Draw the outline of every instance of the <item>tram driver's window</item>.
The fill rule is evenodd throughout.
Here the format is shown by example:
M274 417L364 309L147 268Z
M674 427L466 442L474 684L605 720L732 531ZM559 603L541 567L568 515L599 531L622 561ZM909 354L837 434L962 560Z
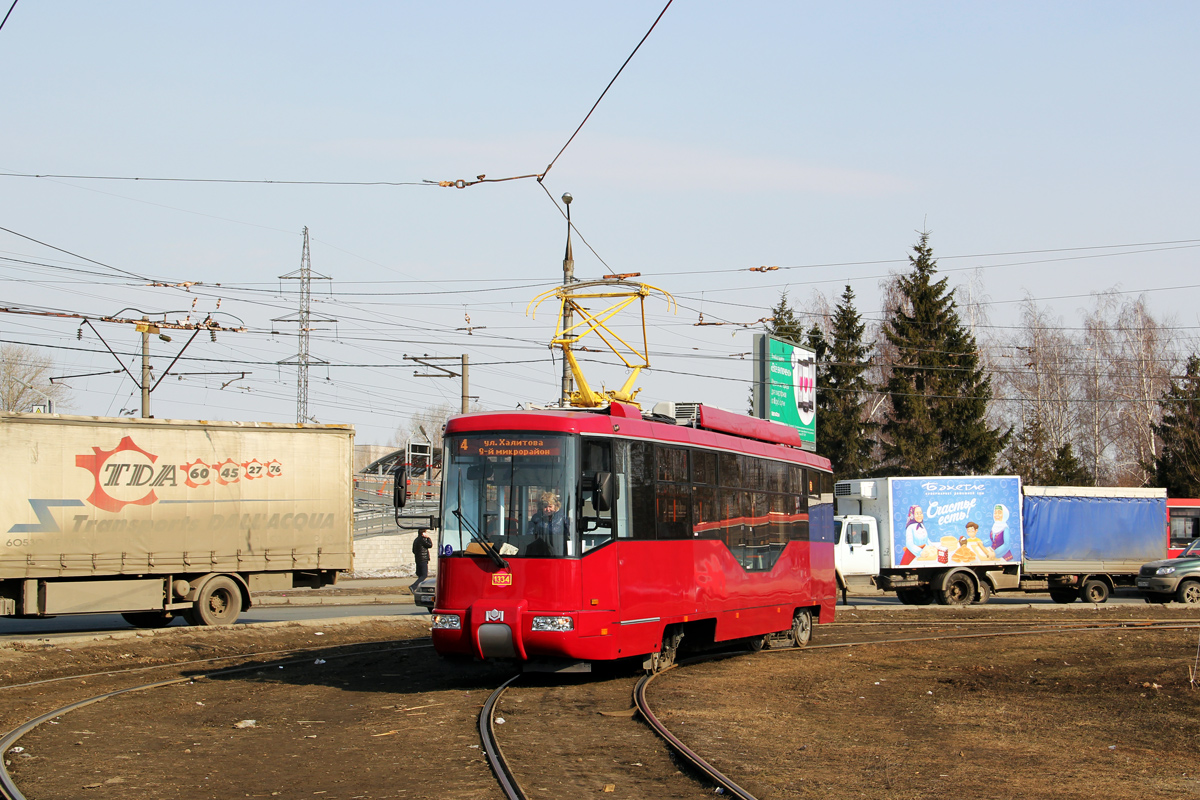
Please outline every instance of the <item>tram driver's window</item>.
M581 461L582 467L581 483L582 499L580 521L581 551L585 553L609 541L618 535L619 506L624 501L621 482L613 467L614 462L611 441L584 439L582 443Z

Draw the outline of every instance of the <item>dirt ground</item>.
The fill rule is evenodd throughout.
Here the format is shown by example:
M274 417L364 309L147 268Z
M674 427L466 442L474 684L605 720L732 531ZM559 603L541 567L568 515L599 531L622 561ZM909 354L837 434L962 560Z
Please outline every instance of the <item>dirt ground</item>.
M680 667L659 677L649 691L654 710L678 736L761 799L839 796L908 799L955 794L972 798L1133 796L1150 799L1200 796L1193 765L1200 740L1200 698L1188 680L1196 662L1200 629L1161 631L1129 628L1107 633L1071 631L1018 636L791 650ZM428 645L426 619L417 617L350 625L250 626L227 630L181 629L171 634L97 643L0 647L0 728L7 731L38 714L101 692L214 667L206 664L19 686L30 681L246 653L299 649L300 653L257 657L249 670L106 699L41 725L4 756L17 784L31 800L89 797L235 798L496 798L502 796L478 746L477 715L489 692L513 673L509 667L443 662ZM621 665L590 676L522 677L499 706L501 744L519 778L535 797L689 798L709 795L628 710L636 669ZM837 624L817 627L812 645L1025 628L1032 624L1161 619L1200 621L1195 611L1150 606L1080 607L1028 611L934 608L842 613Z

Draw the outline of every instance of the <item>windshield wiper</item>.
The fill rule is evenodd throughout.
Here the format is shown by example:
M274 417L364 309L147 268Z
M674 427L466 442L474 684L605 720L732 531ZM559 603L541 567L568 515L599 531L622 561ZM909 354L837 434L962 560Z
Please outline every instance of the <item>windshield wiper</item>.
M497 551L493 543L483 538L466 519L462 514L460 509L456 508L452 512L462 526L466 528L470 534L472 539L480 544L483 549L499 567L509 569L509 564Z
M509 564L497 551L494 544L483 537L461 513L461 473L458 488L458 506L451 512L459 522L461 527L465 527L473 540L480 544L484 550L498 567L509 570Z

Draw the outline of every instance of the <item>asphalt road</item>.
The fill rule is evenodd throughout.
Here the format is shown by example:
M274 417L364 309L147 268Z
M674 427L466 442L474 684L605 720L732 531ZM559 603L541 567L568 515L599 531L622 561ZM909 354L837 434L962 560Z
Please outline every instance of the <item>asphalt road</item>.
M374 616L424 615L427 611L415 606L406 596L394 603L357 605L327 605L257 606L239 616L238 624ZM0 641L72 634L86 634L136 630L118 614L97 614L37 619L18 619L0 618ZM1048 595L1014 593L993 596L987 606L996 608L1067 607L1053 602ZM862 595L851 594L848 604L838 603L838 609L903 608L919 608L901 604L894 594ZM1145 605L1137 593L1121 591L1110 596L1106 605ZM178 618L172 625L183 626L187 623ZM1070 604L1076 608L1082 603Z
M407 601L390 604L308 606L269 606L255 607L239 616L238 624L370 616L424 615L427 611L414 605ZM84 634L136 630L118 614L95 614L34 619L0 618L0 641L68 634ZM173 621L172 626L186 626L182 618Z

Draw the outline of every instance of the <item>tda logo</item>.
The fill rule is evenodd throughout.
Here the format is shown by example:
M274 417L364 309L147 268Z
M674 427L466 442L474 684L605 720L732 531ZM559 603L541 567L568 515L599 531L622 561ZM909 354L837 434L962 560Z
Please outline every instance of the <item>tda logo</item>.
M93 455L76 455L76 466L90 471L95 479L94 489L87 499L93 506L106 511L117 512L127 505L150 505L159 500L153 488L166 485L176 487L176 464L157 464L159 456L150 453L136 445L130 437L126 435L113 450L104 450L98 447L92 447Z

